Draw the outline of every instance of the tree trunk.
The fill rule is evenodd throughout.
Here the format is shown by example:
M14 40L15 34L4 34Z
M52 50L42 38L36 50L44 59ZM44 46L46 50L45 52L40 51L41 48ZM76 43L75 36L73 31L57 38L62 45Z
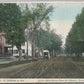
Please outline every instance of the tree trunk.
M17 46L19 53L19 61L22 61L22 52L21 45L19 45Z
M28 34L27 36L27 60L28 58Z
M44 55L43 51L44 49L42 47L42 57Z
M55 58L57 56L57 52L55 50Z
M12 44L12 57L13 55L13 42Z
M19 59L21 62L22 58L22 50L20 45L19 54Z
M35 38L36 30L34 26L33 33L33 58L35 58L36 47L35 46Z
M53 58L55 54L54 53L54 48L53 51Z

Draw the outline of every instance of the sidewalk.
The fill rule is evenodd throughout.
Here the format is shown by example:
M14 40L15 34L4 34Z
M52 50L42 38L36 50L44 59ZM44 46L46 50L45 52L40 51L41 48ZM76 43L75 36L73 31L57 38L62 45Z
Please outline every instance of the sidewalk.
M12 56L8 57L0 57L0 64L10 63L11 62L18 61L18 58L16 58Z

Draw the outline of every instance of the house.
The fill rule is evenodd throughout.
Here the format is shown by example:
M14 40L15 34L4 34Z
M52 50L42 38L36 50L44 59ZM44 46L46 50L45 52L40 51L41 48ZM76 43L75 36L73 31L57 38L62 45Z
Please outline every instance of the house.
M11 48L12 46L7 44L6 41L6 34L3 32L1 32L0 35L0 54L4 54L8 53L8 48Z
M21 45L22 51L22 55L24 55L22 56L27 55L27 42L25 42L25 43ZM32 49L31 48L32 46L30 42L28 42L28 56L32 56ZM13 56L19 56L19 54L18 50L16 46L13 46ZM8 48L8 52L11 53L12 53L12 48Z
M0 54L3 54L8 53L12 54L12 45L7 44L6 41L6 34L3 32L1 32L0 35ZM22 54L25 55L27 54L27 42L23 43L25 44L22 44L21 49L22 47ZM13 56L19 56L19 54L18 50L16 46L13 46ZM28 42L28 55L32 56L31 55L31 44L32 43Z

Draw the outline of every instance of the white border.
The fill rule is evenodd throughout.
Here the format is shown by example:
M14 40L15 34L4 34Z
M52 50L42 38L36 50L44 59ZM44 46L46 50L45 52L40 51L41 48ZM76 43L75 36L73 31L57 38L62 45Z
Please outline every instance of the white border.
M0 1L0 3L53 3L54 4L58 3L58 4L62 3L60 4L69 4L67 3L72 4L78 4L82 3L80 4L84 3L84 1L54 1L50 0L52 1L19 1L21 2L16 1L16 2L15 1L9 2L11 1L6 2L8 1Z
M84 78L0 78L0 84L7 83L43 83L41 84L46 83L81 83L79 84L84 83ZM50 3L57 4L55 3L60 4L84 4L84 1L24 1L26 2L22 1L18 2L18 1L15 2L11 1L13 2L7 1L9 2L5 1L0 1L0 3L25 3L23 4L28 3Z
M67 78L63 79L65 78L60 78L54 79L56 78L49 79L51 78L44 78L46 79L42 78L37 78L39 79L33 78L35 79L29 78L16 78L18 79L14 78L1 78L0 81L1 84L6 83L28 83L26 84L30 83L28 84L32 83L36 84L40 83L39 84L43 83L41 84L45 83L49 83L47 84L52 83L56 83L54 84L58 83L56 84L61 83L67 83L65 84L70 83L70 84L73 83L71 84L76 83L74 84L79 83L81 83L79 84L84 83L84 79L83 79L78 78L80 79L76 78L78 79Z

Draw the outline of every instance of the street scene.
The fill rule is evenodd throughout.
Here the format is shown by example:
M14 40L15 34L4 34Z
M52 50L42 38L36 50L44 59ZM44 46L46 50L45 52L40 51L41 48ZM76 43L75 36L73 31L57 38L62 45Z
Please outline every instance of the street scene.
M84 78L84 3L64 3L58 2L60 3L0 3L0 78ZM81 83L76 83L79 84L83 84Z

